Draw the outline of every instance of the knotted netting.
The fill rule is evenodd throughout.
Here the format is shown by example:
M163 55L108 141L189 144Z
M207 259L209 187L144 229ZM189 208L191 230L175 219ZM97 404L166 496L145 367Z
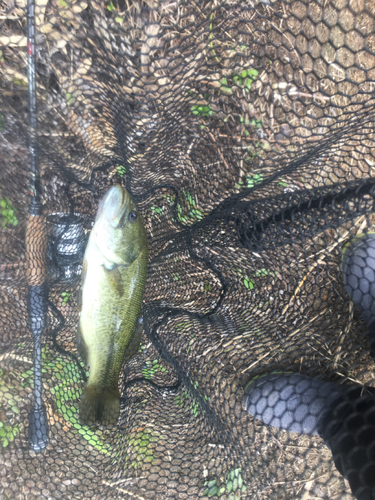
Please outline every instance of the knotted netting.
M373 2L362 0L338 1L131 1L39 0L35 2L37 130L40 212L30 213L29 115L27 65L26 1L0 2L0 223L0 346L0 497L6 499L222 498L297 499L375 498L364 482L375 476L374 417L371 387L374 383L374 359L370 356L375 275L358 284L371 264L371 248L365 246L360 265L356 259L357 245L375 230L374 207L375 30ZM116 427L83 425L78 416L80 399L89 371L77 351L78 300L83 254L101 199L112 184L123 184L138 205L148 235L149 261L142 313L143 327L140 350L124 362L119 381L121 400L120 414ZM273 372L288 385L301 383L304 395L308 378L291 378L291 372L329 383L318 404L294 399L298 407L275 406L267 391L255 397L251 387L263 380L274 383ZM345 411L352 424L332 442L327 422L337 410L328 407L347 390L357 406ZM323 418L317 428L295 423L309 403ZM337 454L354 452L360 476L351 477L351 465L337 460ZM36 304L45 320L36 338L31 309ZM41 429L32 418L34 407L44 408ZM347 446L339 447L352 431L355 435ZM284 397L276 383L276 400Z

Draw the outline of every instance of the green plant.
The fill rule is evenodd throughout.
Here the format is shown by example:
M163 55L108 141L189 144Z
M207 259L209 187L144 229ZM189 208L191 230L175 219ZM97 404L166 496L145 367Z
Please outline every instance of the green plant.
M128 445L127 454L126 452L127 459L125 464L125 468L129 465L135 469L141 468L144 463L153 463L155 459L153 447L152 445L160 440L160 434L146 427L138 429L127 436L126 440Z
M164 213L163 208L159 207L156 207L152 206L151 208L152 214L151 216L156 215L154 214L163 215Z
M69 105L73 105L76 99L75 98L73 94L71 93L66 93L66 100L68 104Z
M191 323L187 321L183 321L181 322L176 324L175 329L176 327L176 331L181 331L187 328L191 325Z
M21 402L21 397L12 393L12 391L15 387L13 385L9 385L5 380L6 371L0 368L0 406L6 411L11 411L15 414L20 414L20 411L17 405L19 400ZM23 429L23 425L22 423L14 425L7 424L1 421L0 422L0 443L3 448L7 447L9 443L13 441L16 436L20 434Z
M118 166L117 169L117 173L119 177L124 177L126 173L126 167L124 166Z
M34 371L32 367L31 369L21 373L21 377L25 380L21 383L21 387L33 387L33 381Z
M247 173L246 180L241 180L235 185L235 189L241 189L245 187L249 189L254 187L258 184L262 183L264 178L262 174L256 174L252 175L248 174Z
M1 224L2 228L6 228L7 224L14 226L18 226L18 220L15 214L16 210L13 206L9 198L5 197L2 199L0 199L0 206Z
M10 385L5 382L5 371L0 368L0 402L14 413L19 414L20 412L16 402L21 400L21 396L12 396L11 391L15 387Z
M10 444L8 443L11 442L21 433L23 429L23 425L22 423L14 426L8 425L0 421L0 443L4 449L6 447Z
M110 5L107 5L107 9L111 12L116 10L116 9L112 1L108 4Z
M244 286L249 290L252 290L255 286L255 279L253 278L267 276L275 273L273 273L268 270L264 268L258 270L254 273L249 276L251 277L244 275L243 269L237 268L237 271L239 275L243 281Z
M195 201L191 194L188 191L184 190L182 192L185 198L185 203L187 207L187 212L184 212L181 204L179 202L177 205L177 213L179 221L184 224L193 222L197 220L203 220L203 215L202 211L198 209Z
M107 6L108 11L111 12L116 12L116 9L112 1ZM120 23L124 20L123 19L122 17L115 17L116 22Z
M199 402L195 399L193 395L187 388L183 388L182 393L174 398L176 406L181 407L185 407L187 402L187 401L191 400L190 404L190 408L192 415L196 418L199 413L201 408ZM196 380L193 384L194 389L197 389L199 384ZM211 399L205 395L203 397L204 401L208 402Z
M173 204L175 200L175 195L163 195L163 197L167 202L169 205L173 205Z
M169 372L166 368L159 364L159 363L158 359L156 359L151 362L152 361L146 361L145 363L146 367L142 370L142 375L147 379L155 378L154 377L158 370L159 371L164 372Z
M247 180L246 178L247 184L247 188L251 188L258 184L262 183L263 181L263 175L261 174L254 174L254 176L247 176Z
M251 69L243 70L242 72L233 76L233 83L241 87L244 87L246 91L250 90L252 85L257 78L259 74L258 70L257 70L253 68Z
M219 479L213 479L204 483L206 489L203 493L204 496L212 497L216 496L219 497L225 494L229 495L227 496L228 500L235 500L241 498L241 493L246 491L248 489L244 483L241 473L241 467L228 472L225 483L221 483Z
M42 373L49 373L52 377L52 381L58 381L50 390L51 394L55 396L57 410L72 427L74 432L79 434L92 446L102 453L107 454L112 448L104 442L101 436L103 434L98 430L94 431L87 426L79 424L78 412L77 407L80 396L80 392L78 384L82 379L81 372L76 362L70 359L67 359L60 355L56 356L45 347L42 351L42 360L43 364ZM26 374L30 374L29 370Z
M231 77L224 77L220 79L220 90L227 94L232 94L235 87L245 88L246 93L250 91L252 85L259 75L259 71L253 68L249 69L242 70L239 74L235 74ZM255 125L249 121L245 123ZM241 49L246 48L244 45Z
M246 120L242 117L240 117L240 123L242 123L246 126L250 126L256 128L262 128L263 124L262 120L260 119L256 119L254 118L250 120Z
M4 127L5 123L5 119L4 115L0 114L0 132ZM0 63L3 62L1 58L1 50L0 53Z
M68 292L63 292L61 293L62 299L63 297L62 304L63 306L66 305L66 304L69 300L72 294Z
M203 117L209 117L213 115L215 113L214 112L209 104L207 105L193 105L191 108L192 113L195 115L199 115Z
M209 44L212 52L217 62L220 62L218 58L214 49L213 40L212 30L213 28L213 13L211 13L210 17L209 32L209 40L210 40Z

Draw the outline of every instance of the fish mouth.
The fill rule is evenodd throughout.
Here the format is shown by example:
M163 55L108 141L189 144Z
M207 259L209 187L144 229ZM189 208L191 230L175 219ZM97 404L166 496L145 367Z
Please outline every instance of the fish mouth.
M100 220L105 222L115 228L119 225L119 222L125 211L130 202L130 197L126 190L120 185L116 184L109 189L104 197L101 201L99 205L96 220L96 222Z

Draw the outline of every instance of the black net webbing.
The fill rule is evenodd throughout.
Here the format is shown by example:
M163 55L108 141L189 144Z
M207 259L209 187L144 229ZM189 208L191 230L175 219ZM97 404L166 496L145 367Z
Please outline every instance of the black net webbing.
M375 228L374 206L375 188L375 4L358 0L206 0L117 0L35 0L36 128L39 207L30 203L30 139L27 64L27 8L25 0L1 0L0 11L0 500L220 498L225 499L375 499ZM125 359L119 378L121 402L117 426L87 425L79 420L80 397L89 373L76 346L83 256L101 198L114 183L124 186L137 204L147 232L149 248L147 280L143 299L141 343L133 358Z

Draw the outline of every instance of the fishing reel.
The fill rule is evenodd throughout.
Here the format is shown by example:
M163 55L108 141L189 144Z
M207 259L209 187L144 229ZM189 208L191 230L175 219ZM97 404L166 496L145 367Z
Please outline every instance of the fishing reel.
M47 242L47 257L48 275L50 279L67 283L73 283L80 278L82 271L82 263L87 241L87 237L84 232L84 217L78 213L57 212L47 215L47 222L48 231Z

